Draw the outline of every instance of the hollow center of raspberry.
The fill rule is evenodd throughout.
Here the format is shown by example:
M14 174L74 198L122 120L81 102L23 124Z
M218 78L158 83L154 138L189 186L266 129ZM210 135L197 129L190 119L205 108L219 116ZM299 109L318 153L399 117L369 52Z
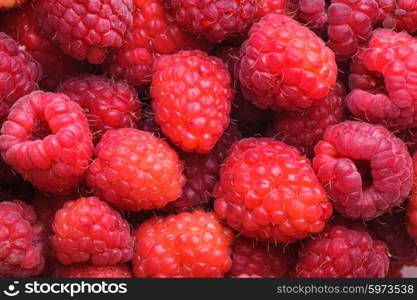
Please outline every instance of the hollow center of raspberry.
M48 135L52 134L52 132L49 126L46 122L38 122L34 128L32 132L32 140L41 140L48 136Z
M373 182L372 171L369 160L354 160L354 162L358 171L361 175L362 179L362 188L365 189L371 186L372 186Z

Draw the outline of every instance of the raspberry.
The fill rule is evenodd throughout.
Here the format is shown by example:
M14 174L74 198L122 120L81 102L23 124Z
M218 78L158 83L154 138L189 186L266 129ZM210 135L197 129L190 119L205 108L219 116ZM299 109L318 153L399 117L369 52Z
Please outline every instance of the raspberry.
M0 3L0 9L6 9L21 5L22 4L27 1L25 0L2 0Z
M181 196L183 186L185 182L182 172L183 168L175 151L170 148L167 143L155 137L150 133L129 128L107 131L96 148L96 158L91 164L87 174L87 183L92 189L94 194L122 209L135 211L162 208L169 202L176 200Z
M327 278L382 278L387 275L389 264L388 251L384 243L378 241L374 241L368 233L361 231L350 230L342 226L336 226L319 235L310 239L306 242L300 252L300 258L296 267L297 277L306 278L318 277Z
M67 55L63 54L59 47L49 40L48 36L43 32L38 22L38 13L33 3L31 1L21 8L10 11L4 18L5 26L0 27L0 30L5 32L15 39L20 45L24 46L25 50L30 54L39 62L42 67L43 73L42 80L38 83L41 87L52 91L64 80L77 75L81 74L86 65L82 62L78 61Z
M132 261L135 277L174 277L178 278L203 277L222 277L231 268L230 247L233 239L233 235L231 230L221 225L214 214L200 210L196 210L190 213L186 212L175 215L171 215L165 218L161 217L151 218L140 225L136 234L135 252Z
M104 133L109 130L121 128L134 128L140 116L140 103L135 90L134 90L122 82L114 82L105 78L92 75L85 75L78 78L74 78L67 81L59 87L58 92L64 93L81 106L84 110L89 119L90 127L97 141Z
M56 213L52 228L54 232L51 242L59 262L66 265L73 263L84 262L90 262L96 265L108 265L127 262L131 259L133 252L133 240L128 222L121 217L120 214L104 202L95 197L81 198L75 201L69 201Z
M67 266L61 265L56 268L55 272L53 277L58 278L131 278L133 277L130 269L128 265L124 264L113 265L105 266L100 266L92 264L86 263L81 263L77 264L72 264Z
M368 46L364 51L363 56L363 63L367 70L383 75L386 93L375 93L371 90L353 90L346 99L347 104L351 112L355 116L373 123L381 123L390 128L395 129L401 129L417 127L417 97L414 92L415 86L414 79L414 75L417 71L413 64L417 57L417 40L406 33L396 33L390 30L380 29L375 31Z
M175 17L171 11L163 6L163 0L135 0L136 8L133 14L133 23L131 27L128 31L123 44L121 48L114 51L110 54L106 64L106 70L108 74L116 78L124 79L129 85L141 87L150 84L152 76L152 69L154 60L159 58L161 55L172 54L180 50L193 49L209 50L211 46L207 41L197 39L192 35L183 31L174 21Z
M241 52L242 56L239 73L243 93L246 98L262 109L271 108L275 110L282 108L293 110L297 108L306 108L321 99L327 96L330 90L336 83L337 68L333 52L325 46L324 42L311 31L289 17L272 13L264 17L252 27L249 33L249 39L243 44Z
M305 25L314 30L320 30L323 28L327 21L326 4L325 0L298 0L298 7L297 16Z
M293 267L294 261L293 253L288 252L291 250L281 245L274 246L264 243L259 243L257 244L248 239L239 237L234 242L232 248L232 266L228 273L228 277L237 277L241 274L245 274L250 276L255 275L265 278L285 278L290 276Z
M408 262L417 260L417 247L407 233L406 226L406 219L404 211L392 213L386 213L378 218L368 223L368 225L374 233L376 239L385 243L389 250L391 259Z
M295 148L274 140L266 138L248 138L235 143L229 151L229 155L222 166L220 172L220 180L213 191L215 199L215 212L233 228L248 237L274 242L292 242L306 237L311 233L319 232L324 228L326 220L331 216L332 210L331 203L327 201L325 192L319 183L308 160L301 156Z
M38 275L43 269L45 265L44 259L46 247L46 238L43 225L37 221L36 215L32 207L18 200L6 201L0 203L0 277L28 277Z
M260 18L268 14L269 13L274 13L283 14L286 12L289 0L258 0L257 3L257 7L256 16Z
M169 0L168 2L175 13L177 23L185 29L197 35L201 35L207 38L210 42L218 43L234 35L245 31L255 17L257 7L256 0L206 0L202 1L176 0Z
M4 33L0 32L0 103L0 120L7 116L10 106L21 97L37 89L37 83L41 77L41 67L25 50L21 49L13 39Z
M209 202L212 198L211 193L218 179L220 167L227 155L228 151L232 144L241 138L240 133L236 125L231 124L213 149L209 153L202 155L194 153L180 152L180 157L184 164L184 174L187 180L187 181L184 187L182 196L177 200L168 204L167 209L175 211L187 210L198 207L204 208L208 206Z
M132 18L133 4L132 0L99 0L95 1L75 0L38 0L37 10L39 14L39 19L44 30L59 45L63 52L79 60L87 59L87 61L93 64L99 64L103 62L108 51L113 48L118 48L122 46L124 35L132 22Z
M329 46L335 53L338 60L347 60L358 51L358 48L368 41L371 36L372 26L378 15L379 9L377 2L374 0L332 0L328 10L329 20L328 32L329 38Z
M379 10L378 21L383 27L393 29L397 31L405 30L413 34L417 29L417 4L415 1L403 0L376 0L378 3L380 8Z
M353 121L346 121L339 124L328 127L324 135L323 140L318 143L315 149L315 155L313 165L318 177L325 186L330 197L334 202L335 209L340 213L348 217L369 220L379 216L396 206L401 205L410 192L412 181L412 161L405 145L401 140L395 137L383 126Z
M162 57L155 67L155 72L152 79L151 94L153 100L152 105L156 115L156 122L160 125L163 132L173 143L185 151L191 152L206 153L212 149L227 127L229 122L230 102L232 95L231 82L230 77L221 60L210 56L203 52L197 50L193 51L181 51L176 54Z
M345 93L343 85L338 84L335 90L330 93L327 97L316 103L307 109L302 111L289 112L285 112L277 114L274 121L272 129L269 135L290 145L298 148L301 152L310 157L313 156L315 144L321 140L327 127L338 123L342 121L344 106L344 97Z
M56 193L64 193L73 189L82 181L84 172L87 168L92 155L93 147L87 121L79 105L72 101L66 96L62 94L47 93L40 91L36 91L23 97L13 106L9 115L1 130L0 147L4 161L41 191Z

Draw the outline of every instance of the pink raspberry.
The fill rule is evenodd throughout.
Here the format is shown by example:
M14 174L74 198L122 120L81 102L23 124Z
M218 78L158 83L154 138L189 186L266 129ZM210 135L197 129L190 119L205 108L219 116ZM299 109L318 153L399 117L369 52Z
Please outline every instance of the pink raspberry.
M63 94L47 93L40 91L35 91L16 102L1 129L0 148L3 159L15 170L36 187L44 192L59 193L65 193L73 189L83 180L83 176L89 164L93 150L90 131L87 120L80 106Z
M378 2L379 6L378 22L385 28L389 28L398 31L406 30L410 33L414 33L417 29L417 2L408 0L375 0Z
M401 140L395 137L383 126L353 121L346 121L327 128L322 141L319 142L315 148L315 155L313 165L318 177L324 185L338 212L350 218L361 218L369 220L379 216L396 206L401 205L408 195L412 184L412 161L405 145Z

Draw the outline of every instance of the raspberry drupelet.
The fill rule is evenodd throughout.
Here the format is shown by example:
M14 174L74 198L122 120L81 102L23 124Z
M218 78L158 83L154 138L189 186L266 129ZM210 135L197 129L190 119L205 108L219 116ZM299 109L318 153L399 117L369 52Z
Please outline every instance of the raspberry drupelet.
M126 264L119 264L103 266L86 263L80 263L76 264L72 264L67 266L63 265L57 266L53 275L54 278L132 278L133 276L129 266Z
M197 209L191 212L183 212L177 215L171 215L165 218L161 217L153 217L140 225L136 234L135 251L132 261L135 277L155 277L186 278L195 277L199 278L206 277L223 277L230 268L232 263L230 246L233 240L233 234L231 230L221 224L213 213Z
M219 58L210 56L201 51L196 50L192 51L181 51L175 54L162 57L156 64L151 86L152 106L155 112L156 122L160 125L163 132L172 142L183 150L188 152L207 153L213 148L229 124L229 115L231 107L232 92L230 75Z
M246 98L262 109L270 108L274 110L285 109L291 110L308 108L318 100L327 96L336 83L337 68L334 54L316 34L296 21L287 16L271 13L264 17L252 27L249 33L249 37L242 46L239 75L243 93Z
M182 188L185 183L185 179L182 173L183 167L176 152L164 141L157 138L150 133L131 128L124 128L116 130L110 130L105 133L95 150L96 159L92 162L87 173L86 181L94 194L121 209L135 211L161 208L180 197L182 193Z
M95 64L99 64L104 61L108 51L114 48L122 47L124 35L132 24L133 0L99 0L95 1L75 0L37 0L37 9L42 28L60 47L63 52L79 60L85 59L90 63Z
M327 190L329 197L334 203L335 210L344 215L351 218L360 218L368 220L378 217L392 208L401 205L408 196L412 185L412 174L413 170L411 157L404 142L396 137L383 126L354 121L346 121L327 128L322 141L319 142L315 148L315 155L313 165L317 175Z
M220 171L220 179L213 192L215 199L214 208L220 218L225 220L229 226L248 237L271 242L293 242L306 237L312 233L321 232L332 213L332 204L327 201L325 191L321 186L308 160L299 153L295 148L269 138L248 138L239 141L233 145Z
M16 102L1 129L0 148L3 159L8 164L28 181L41 191L53 193L65 193L71 191L83 180L83 176L89 164L93 151L92 139L87 120L80 106L69 99L66 95L57 93L47 93L40 91L36 91L21 98Z
M106 203L95 197L81 198L75 201L68 201L61 209L56 212L52 228L54 233L51 239L51 243L54 251L59 262L66 265L74 263L89 262L95 265L109 265L126 262L131 259L133 252L133 238L131 234L129 223L115 210Z

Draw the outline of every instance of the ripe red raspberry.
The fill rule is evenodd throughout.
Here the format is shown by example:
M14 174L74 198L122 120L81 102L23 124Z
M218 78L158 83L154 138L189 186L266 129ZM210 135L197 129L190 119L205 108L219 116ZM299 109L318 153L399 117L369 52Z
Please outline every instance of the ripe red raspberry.
M269 13L275 13L282 14L286 13L288 5L289 0L258 0L257 3L257 7L256 16L260 18L268 14Z
M0 10L3 9L7 9L18 6L24 3L27 0L4 0L0 2Z
M169 8L164 7L162 0L135 0L136 9L133 14L133 23L127 33L121 48L114 51L110 54L106 64L106 70L108 74L116 78L124 79L129 85L141 87L150 84L152 76L152 69L154 61L162 55L172 54L180 50L195 49L209 50L211 47L207 41L199 39L190 34L185 32L174 22L175 17Z
M379 11L378 20L380 24L385 28L389 28L398 31L406 30L410 33L414 33L417 29L417 2L408 0L376 0L379 5Z
M162 57L155 67L155 72L152 79L151 94L153 100L152 105L155 112L156 122L160 125L163 132L173 143L188 152L194 151L200 153L208 153L214 146L228 125L232 94L230 77L221 60L215 57L209 56L204 52L196 50L194 51L181 51L176 54Z
M291 112L284 112L276 114L272 127L269 135L299 149L303 153L309 157L314 156L314 147L322 138L327 127L341 122L343 117L345 91L343 85L337 84L336 89L330 93L327 97L314 104L306 110Z
M41 191L55 193L65 193L76 187L83 179L83 175L88 166L92 154L93 148L88 122L79 105L63 94L47 93L40 91L35 91L16 102L1 129L0 144L3 160Z
M287 16L276 14L268 14L252 27L249 33L249 38L243 45L241 52L242 56L239 74L242 90L246 98L262 109L271 108L275 110L282 108L293 110L297 108L307 108L318 100L327 96L330 90L336 83L337 68L333 52L325 46L324 42L310 30Z
M43 269L45 265L44 258L46 250L46 238L43 225L38 221L35 213L32 207L18 200L6 201L0 203L0 277L28 277L38 275Z
M377 2L374 0L332 0L328 10L329 22L328 30L329 40L329 46L335 53L338 60L347 60L358 51L359 47L368 42L373 28L373 24L377 17L379 12L379 8Z
M186 183L183 189L183 193L179 199L168 204L166 208L169 211L174 211L178 212L184 210L189 210L197 207L204 208L208 206L209 202L212 198L211 194L214 187L219 178L219 173L220 167L227 155L228 151L232 144L241 138L241 135L236 125L231 124L213 149L207 154L202 154L184 152L180 152L180 157L184 164L184 174L186 179Z
M56 269L53 277L58 278L132 278L133 276L129 266L126 264L121 264L102 266L86 263L80 263L78 264L72 264L67 266L63 265L59 265Z
M85 75L78 78L74 78L67 81L59 87L58 92L64 93L83 108L89 120L91 131L97 141L106 131L121 128L135 128L139 119L141 106L135 90L131 88L123 82L115 82L102 77L91 75Z
M69 201L56 213L52 228L54 232L51 241L56 256L61 263L67 265L72 263L85 262L90 262L96 265L108 265L127 262L131 259L133 252L133 240L128 222L122 218L120 214L106 203L95 197L81 198L75 201Z
M300 252L300 257L296 269L297 277L306 278L318 277L325 278L382 278L387 275L389 264L388 250L384 243L378 241L374 241L369 234L363 231L350 230L342 226L335 226L313 238L307 240Z
M0 31L0 56L1 60L0 71L0 120L7 116L10 106L21 97L37 89L37 83L41 77L41 68L38 62L22 48L20 48L14 40L6 34Z
M211 42L218 43L238 33L244 32L251 23L255 16L257 7L255 0L206 0L202 1L176 0L169 0L170 7L174 10L177 23L185 29L197 35L202 35Z
M417 246L410 237L407 232L406 225L406 217L404 211L397 212L388 212L376 219L375 219L367 224L372 231L371 235L376 239L385 243L389 250L391 259L394 259L398 261L409 262L417 260Z
M325 191L320 185L308 160L302 156L295 148L274 140L266 138L248 138L235 143L229 151L229 155L222 166L220 172L220 180L213 191L215 199L215 212L233 228L248 237L274 242L292 242L306 237L312 233L321 232L332 213L331 203L327 201Z
M0 27L0 31L4 31L16 40L19 44L23 46L28 53L32 55L35 60L39 62L42 67L42 79L39 83L41 87L52 91L65 79L81 74L85 66L83 62L78 61L69 56L64 54L58 46L54 44L42 30L38 21L38 13L33 3L29 2L21 8L12 10L4 16L4 26Z
M182 174L183 167L175 151L171 149L167 143L146 132L130 128L106 131L96 148L96 158L91 164L87 174L87 183L92 189L94 194L122 209L135 211L161 208L180 197L185 180Z
M221 225L214 214L200 210L195 210L191 213L185 212L175 215L171 215L165 218L161 217L151 218L140 225L136 234L136 239L134 255L132 261L135 277L173 277L177 278L204 277L222 277L231 268L230 248L233 238L233 234L231 230Z
M265 278L283 278L290 277L295 261L295 257L294 252L290 253L290 249L283 245L278 245L276 246L264 243L255 243L254 241L240 237L233 242L232 251L232 266L228 273L228 277L237 277L241 274L254 275Z
M401 140L395 137L383 126L353 121L346 121L339 124L328 127L322 140L316 145L313 166L319 178L326 188L330 197L334 202L334 207L339 213L352 218L361 218L368 220L375 218L394 207L402 204L410 192L412 181L412 161L405 145Z
M118 48L122 46L125 33L132 23L132 18L133 4L132 0L99 0L95 1L75 0L38 0L37 10L39 14L39 19L44 30L60 47L64 53L68 54L77 59L81 60L85 59L92 64L99 64L103 62L108 51L112 48Z
M375 31L368 46L364 51L363 56L363 61L364 65L368 71L375 72L383 76L385 84L385 89L383 93L376 93L372 90L353 90L346 99L347 105L354 116L373 123L381 123L392 129L402 129L406 128L417 127L417 96L414 92L414 75L417 71L413 64L417 57L417 40L406 33L396 33L390 30L380 29Z

